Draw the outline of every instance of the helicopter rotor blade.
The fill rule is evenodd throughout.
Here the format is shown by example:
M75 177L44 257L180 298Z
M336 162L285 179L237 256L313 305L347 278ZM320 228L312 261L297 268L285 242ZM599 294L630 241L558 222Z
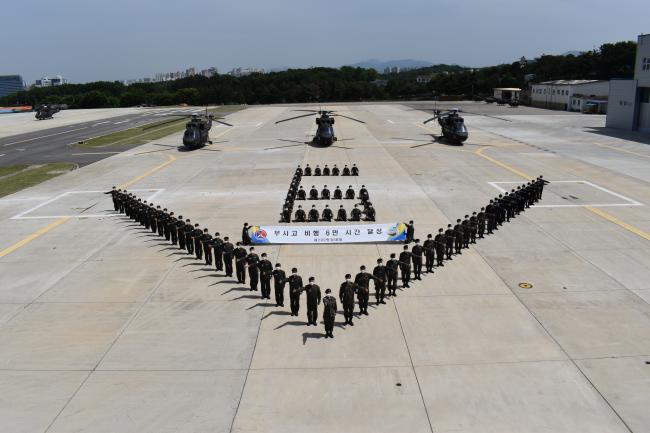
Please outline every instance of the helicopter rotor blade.
M296 112L306 112L317 113L320 111L316 110L299 109L295 110L291 110L291 111Z
M302 141L286 139L276 139L279 141L289 142L291 143L308 144L308 143Z
M302 146L307 145L304 143L299 143L301 144L296 144L279 146L267 148L263 149L265 150L271 150L283 148L294 147Z
M357 119L347 116L340 114L332 114L332 116L343 117L360 123L364 124L367 122Z
M308 114L297 116L290 118L285 119L278 121L275 122L275 125L276 124L292 120L300 118L312 116L316 114L317 113L312 113Z
M425 124L437 119L438 116L435 116L431 118L424 121L423 124Z
M410 146L411 149L425 146L433 144L437 144L436 143L435 141L431 142L416 145L412 146Z
M216 119L211 119L215 122L225 125L232 127L233 127L233 125L226 122L221 121Z

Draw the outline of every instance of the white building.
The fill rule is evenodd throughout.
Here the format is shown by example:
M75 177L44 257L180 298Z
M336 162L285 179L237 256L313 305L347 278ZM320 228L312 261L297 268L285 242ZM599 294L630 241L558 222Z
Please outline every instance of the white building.
M536 107L572 111L582 111L582 107L575 104L576 96L592 98L595 100L607 100L607 96L609 92L609 82L598 80L555 80L532 85L531 92L531 105Z
M494 88L493 91L494 98L500 101L519 101L520 97L521 89L519 88Z
M60 75L57 75L53 77L44 77L40 79L35 80L34 87L46 87L59 86L67 83L67 79L66 79Z
M607 114L606 127L630 130L637 130L650 133L650 35L640 35L638 39L634 79L625 80L611 80L609 94L609 108Z
M247 67L239 67L231 70L228 74L235 77L241 77L250 75L255 73L259 73L263 74L265 72L264 69L259 68Z

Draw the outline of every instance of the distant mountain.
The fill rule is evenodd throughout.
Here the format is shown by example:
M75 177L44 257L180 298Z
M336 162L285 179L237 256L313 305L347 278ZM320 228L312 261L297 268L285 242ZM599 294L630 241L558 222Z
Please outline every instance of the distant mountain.
M578 56L584 53L585 52L579 51L567 51L567 52L560 54L563 56L573 55L574 56Z
M383 72L385 68L389 67L410 68L419 68L431 66L434 64L428 61L417 60L411 59L395 60L383 61L375 59L369 59L369 60L356 63L348 65L347 66L364 68L377 70L379 72Z

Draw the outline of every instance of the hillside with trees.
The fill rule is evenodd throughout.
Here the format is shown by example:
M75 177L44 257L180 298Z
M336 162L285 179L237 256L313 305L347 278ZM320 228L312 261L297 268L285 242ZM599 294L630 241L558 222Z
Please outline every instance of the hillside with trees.
M429 99L434 95L455 95L461 97L491 93L494 87L526 87L526 76L533 74L535 82L557 79L604 79L633 77L636 43L629 41L601 45L599 49L575 55L543 55L535 59L481 68L469 68L456 65L437 65L396 74L381 75L376 70L354 67L297 69L238 77L219 75L209 78L197 76L166 82L134 84L127 86L120 82L98 82L31 89L0 98L0 105L67 104L69 108L129 107L141 104L170 105L185 103L191 105L226 104L319 103L317 102ZM430 78L429 82L419 83L415 80L419 75Z

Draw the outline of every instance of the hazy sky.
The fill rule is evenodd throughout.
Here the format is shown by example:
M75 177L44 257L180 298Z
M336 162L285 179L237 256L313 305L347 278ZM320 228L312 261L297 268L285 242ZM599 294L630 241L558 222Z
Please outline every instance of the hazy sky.
M650 32L650 0L644 0L406 0L243 0L237 1L205 0L177 1L161 0L6 0L0 8L0 74L20 73L29 82L43 75L62 74L74 82L138 78L194 66L200 69L215 65L223 73L236 66L275 67L339 66L373 58L384 60L412 58L440 63L455 63L470 66L483 66L512 61L522 56L531 58L544 53L558 54L571 50L587 50L606 42L636 39L637 34Z

